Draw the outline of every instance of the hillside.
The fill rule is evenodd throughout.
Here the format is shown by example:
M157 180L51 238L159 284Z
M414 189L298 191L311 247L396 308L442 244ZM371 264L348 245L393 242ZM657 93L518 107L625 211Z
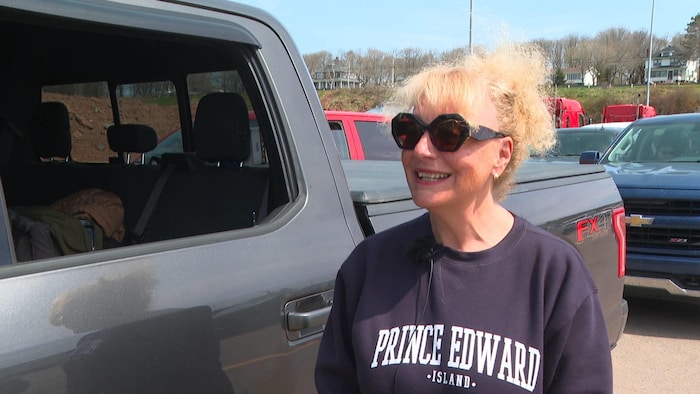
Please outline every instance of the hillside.
M601 87L586 88L582 87L558 88L556 92L552 89L549 94L578 100L583 106L589 119L596 123L601 121L603 107L610 104L646 103L646 85L629 87L625 86ZM655 85L650 87L650 105L654 106L659 114L670 114L700 111L700 84L688 84L686 85ZM348 89L320 91L319 95L324 109L359 111L365 111L380 106L390 93L390 88L375 87L363 89Z
M372 87L360 89L348 89L326 90L318 92L323 108L327 110L339 110L363 112L378 107L389 98L390 89L383 87Z
M603 107L610 104L646 104L646 85L631 87L627 86L597 87L590 88L582 87L560 88L556 91L556 95L578 100L583 106L588 118L596 123L601 121ZM675 85L671 84L667 85L658 84L650 87L649 104L655 107L659 115L693 112L700 112L700 84ZM554 95L554 90L550 94Z

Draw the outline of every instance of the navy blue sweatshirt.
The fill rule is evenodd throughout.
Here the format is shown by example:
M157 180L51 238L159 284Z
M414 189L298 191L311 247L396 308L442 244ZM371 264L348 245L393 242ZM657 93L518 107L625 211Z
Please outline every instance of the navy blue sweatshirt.
M477 252L459 252L435 243L428 214L370 237L360 243L343 264L337 276L332 310L321 342L315 374L319 394L369 393L612 393L612 365L606 328L595 284L581 256L573 246L517 216L512 229L502 241L490 249Z

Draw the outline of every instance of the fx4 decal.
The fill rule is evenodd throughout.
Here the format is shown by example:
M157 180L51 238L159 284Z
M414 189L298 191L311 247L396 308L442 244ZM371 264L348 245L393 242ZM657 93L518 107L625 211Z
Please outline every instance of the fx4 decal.
M611 231L612 225L612 210L608 210L599 214L591 216L586 216L581 218L577 218L573 223L573 227L575 227L576 237L576 243L580 244L588 240L606 236Z

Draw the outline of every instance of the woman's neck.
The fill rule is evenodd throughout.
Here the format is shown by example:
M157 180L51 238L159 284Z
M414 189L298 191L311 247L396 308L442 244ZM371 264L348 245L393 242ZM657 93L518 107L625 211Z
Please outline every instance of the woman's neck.
M492 202L457 212L453 210L447 211L430 211L430 217L432 229L437 242L456 250L467 252L474 252L489 249L504 239L513 226L514 218L512 214L498 203Z

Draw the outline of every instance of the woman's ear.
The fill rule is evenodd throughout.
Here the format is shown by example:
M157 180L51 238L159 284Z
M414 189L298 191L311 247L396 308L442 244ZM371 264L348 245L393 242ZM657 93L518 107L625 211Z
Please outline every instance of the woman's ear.
M497 166L499 169L499 173L502 173L505 168L511 160L514 145L512 137L508 136L497 139L499 143L499 155L497 161Z

